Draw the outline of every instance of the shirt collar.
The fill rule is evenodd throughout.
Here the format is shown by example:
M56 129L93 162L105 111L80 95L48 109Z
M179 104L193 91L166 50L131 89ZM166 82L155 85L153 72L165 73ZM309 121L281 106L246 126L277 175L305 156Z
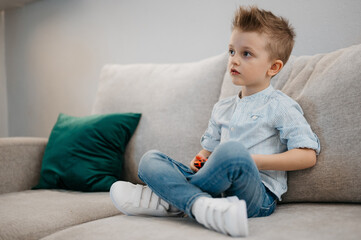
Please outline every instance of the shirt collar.
M237 96L237 102L243 102L254 101L258 99L264 98L270 96L275 90L271 84L267 87L267 88L261 91L256 93L249 96L247 96L240 98L238 94Z

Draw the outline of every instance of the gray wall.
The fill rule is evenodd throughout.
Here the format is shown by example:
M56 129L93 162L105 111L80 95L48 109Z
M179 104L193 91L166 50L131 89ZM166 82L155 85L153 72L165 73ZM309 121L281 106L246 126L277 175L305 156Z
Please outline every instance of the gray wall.
M60 112L78 116L90 114L95 95L100 71L102 66L107 63L167 63L196 61L226 51L230 33L230 23L236 7L241 4L254 4L288 18L296 29L297 35L294 55L307 55L331 51L352 45L361 43L361 0L295 0L291 1L277 0L257 0L253 1L229 0L107 0L43 0L28 5L22 8L6 12L5 19L7 95L8 99L9 136L38 136L47 137ZM7 109L1 103L1 115ZM1 87L4 81L0 75ZM1 66L6 64L0 59Z
M8 124L7 93L6 78L5 59L5 46L4 27L5 23L4 22L4 13L0 11L0 137L4 137L8 136Z

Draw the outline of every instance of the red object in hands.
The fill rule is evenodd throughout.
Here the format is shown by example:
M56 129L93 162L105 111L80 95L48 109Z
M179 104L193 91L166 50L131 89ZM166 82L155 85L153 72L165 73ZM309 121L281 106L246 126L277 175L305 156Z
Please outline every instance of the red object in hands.
M194 166L199 169L202 167L203 167L203 166L208 159L203 157L204 156L198 155L197 154L196 159L194 163Z

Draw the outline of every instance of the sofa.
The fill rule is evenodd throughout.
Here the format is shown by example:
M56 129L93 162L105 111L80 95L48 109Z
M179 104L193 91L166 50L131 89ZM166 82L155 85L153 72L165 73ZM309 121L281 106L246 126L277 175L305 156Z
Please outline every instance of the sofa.
M304 170L288 172L288 192L283 196L274 214L268 217L249 219L249 239L356 239L361 239L361 75L361 45L354 45L337 51L309 56L292 56L281 72L272 79L272 85L297 101L302 107L306 118L321 141L321 152L314 167ZM133 64L127 65L107 64L102 69L92 114L100 114L130 112L142 113L141 119L125 150L121 179L135 183L141 183L137 176L137 167L142 154L151 149L157 149L186 164L190 161L200 149L200 138L207 126L213 105L220 99L238 93L239 87L233 86L226 70L228 55L222 54L196 62L177 64ZM44 239L158 239L230 239L230 237L207 229L186 217L173 217L165 218L122 215L112 204L108 192L81 192L58 189L31 190L39 181L43 157L48 138L11 137L0 139L0 239Z

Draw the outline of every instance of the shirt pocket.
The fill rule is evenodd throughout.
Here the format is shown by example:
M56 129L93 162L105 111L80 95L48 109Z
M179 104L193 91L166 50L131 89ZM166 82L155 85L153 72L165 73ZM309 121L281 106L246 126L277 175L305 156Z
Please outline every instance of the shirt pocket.
M272 130L270 128L266 118L265 115L258 113L250 113L246 115L248 116L244 116L242 120L236 125L238 125L237 129L240 131L235 134L239 134L244 141L243 140L244 145L248 148L250 148L260 143L272 135L273 135Z
M263 120L263 114L257 113L253 114L249 114L248 117L249 121L254 122L258 122Z
M251 113L246 115L242 122L240 122L240 127L241 127L243 131L241 132L252 132L257 133L260 128L262 128L267 124L264 115L259 113Z

